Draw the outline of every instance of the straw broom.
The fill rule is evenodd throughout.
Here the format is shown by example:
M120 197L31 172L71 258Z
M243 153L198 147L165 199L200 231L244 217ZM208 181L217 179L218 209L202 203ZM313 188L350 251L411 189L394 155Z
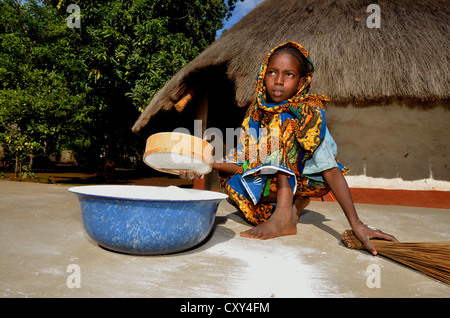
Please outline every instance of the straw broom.
M385 240L376 239L372 239L371 242L377 251L378 254L386 257L410 267L447 284L450 284L450 242L393 242ZM352 249L366 249L362 243L354 234L352 230L346 230L341 234L341 239L345 246Z

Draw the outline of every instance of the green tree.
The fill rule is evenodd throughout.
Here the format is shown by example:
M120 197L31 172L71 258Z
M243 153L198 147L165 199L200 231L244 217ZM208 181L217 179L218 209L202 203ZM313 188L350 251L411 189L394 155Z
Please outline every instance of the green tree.
M33 157L40 155L49 155L55 153L71 139L81 134L77 127L90 119L84 115L89 111L84 102L87 91L78 89L76 84L65 76L64 69L76 69L76 65L70 62L71 50L66 28L61 26L60 20L52 8L40 6L36 1L29 1L23 4L19 1L1 1L0 6L0 37L1 41L0 56L0 142L8 153L13 156L16 162L15 169L16 175L20 173L24 160L29 159L27 166L31 166Z
M131 126L153 96L178 70L195 57L215 39L216 34L232 11L237 0L128 0L106 1L83 0L77 1L54 0L30 1L0 1L0 33L2 44L0 51L0 135L9 136L12 128L33 143L33 148L23 148L33 155L40 153L48 154L64 148L74 149L83 155L87 162L97 166L107 156L120 162L141 154L140 141L131 131ZM70 22L75 17L66 9L75 2L80 12L78 27Z

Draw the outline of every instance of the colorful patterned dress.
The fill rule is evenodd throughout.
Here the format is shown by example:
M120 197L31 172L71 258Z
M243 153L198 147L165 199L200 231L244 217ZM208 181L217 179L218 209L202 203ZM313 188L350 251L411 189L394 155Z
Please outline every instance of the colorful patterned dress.
M339 167L344 173L348 170L335 160L336 146L327 129L324 108L324 103L330 100L325 96L307 94L309 90L314 68L307 51L301 46L294 42L288 42L275 48L266 55L259 72L255 87L255 97L247 112L243 121L237 145L225 158L225 162L231 162L241 165L234 175L220 175L220 181L223 189L233 202L244 214L248 221L256 225L266 221L271 215L275 209L275 204L261 203L261 198L277 190L276 174L282 172L286 174L290 185L295 196L314 197L320 197L331 191L321 176L321 172L334 167ZM267 103L264 81L269 58L276 49L284 46L290 46L299 50L305 57L308 62L306 68L306 81L304 85L292 98L280 103Z

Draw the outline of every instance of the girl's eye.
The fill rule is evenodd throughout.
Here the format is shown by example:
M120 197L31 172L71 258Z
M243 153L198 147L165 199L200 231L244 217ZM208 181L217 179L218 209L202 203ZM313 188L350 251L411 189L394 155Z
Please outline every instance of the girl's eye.
M294 74L292 73L287 73L287 76L290 77L294 77Z

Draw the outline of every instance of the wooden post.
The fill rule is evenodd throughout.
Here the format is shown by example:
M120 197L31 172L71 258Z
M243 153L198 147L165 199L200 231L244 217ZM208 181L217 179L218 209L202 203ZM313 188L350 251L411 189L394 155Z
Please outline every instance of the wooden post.
M201 120L202 126L202 132L201 130L202 135L201 138L203 138L204 133L207 128L208 110L208 96L207 91L204 91L199 101L199 103L196 114L196 120ZM206 181L204 180L209 176L207 175L202 178L203 179L198 180L194 180L193 184L193 188L196 189L204 190L205 188Z
M175 109L179 112L183 111L184 109L187 105L193 99L194 95L194 91L192 90L188 90L178 102L174 105Z

